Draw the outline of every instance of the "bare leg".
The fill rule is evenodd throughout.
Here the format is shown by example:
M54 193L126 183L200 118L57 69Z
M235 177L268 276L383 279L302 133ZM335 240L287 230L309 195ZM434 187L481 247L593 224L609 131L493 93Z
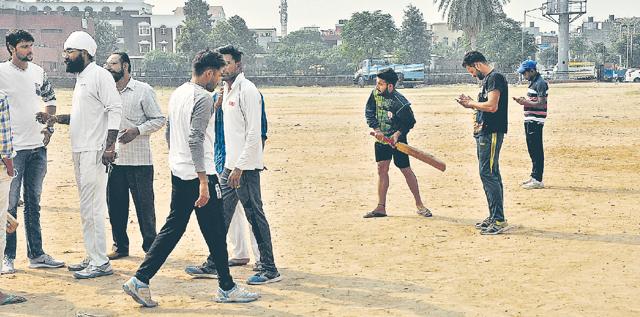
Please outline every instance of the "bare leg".
M386 214L386 208L385 210L387 192L389 187L389 168L391 160L381 161L377 163L378 165L378 206L374 210L374 212L382 214Z
M404 176L406 180L408 186L414 197L416 206L419 209L424 208L424 206L420 196L419 187L416 176L415 175L411 168L412 167L401 168L400 170Z

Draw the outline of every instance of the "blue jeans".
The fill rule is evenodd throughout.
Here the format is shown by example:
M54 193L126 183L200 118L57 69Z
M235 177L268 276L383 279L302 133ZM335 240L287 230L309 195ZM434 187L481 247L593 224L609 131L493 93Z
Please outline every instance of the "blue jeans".
M47 150L44 146L30 150L18 150L13 160L14 168L18 171L18 176L12 180L9 195L9 201L8 212L17 218L17 209L21 194L21 188L24 187L24 225L27 241L27 258L34 259L44 254L42 243L40 220L40 201L42 190L43 181L47 171ZM16 232L7 235L7 242L4 254L5 258L16 259Z
M504 137L504 133L492 133L486 133L475 135L477 146L477 152L479 164L479 170L480 176L487 199L489 210L489 217L497 221L504 221L503 198L503 186L499 166L499 162L500 152Z

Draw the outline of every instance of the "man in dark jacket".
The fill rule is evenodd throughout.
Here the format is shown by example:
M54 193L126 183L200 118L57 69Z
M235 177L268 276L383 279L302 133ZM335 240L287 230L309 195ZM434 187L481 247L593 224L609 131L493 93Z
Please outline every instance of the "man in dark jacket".
M373 129L377 140L375 144L375 156L378 167L378 204L376 208L364 215L364 218L386 217L386 197L389 184L389 177L388 172L392 157L395 164L403 174L416 202L417 212L420 216L431 217L431 211L425 207L421 199L417 179L411 168L408 155L399 151L394 147L397 142L407 143L407 134L414 126L416 121L408 100L394 88L399 78L393 69L386 69L377 74L377 80L376 87L372 92L366 105L365 116L369 127ZM386 138L391 139L390 143L384 140Z

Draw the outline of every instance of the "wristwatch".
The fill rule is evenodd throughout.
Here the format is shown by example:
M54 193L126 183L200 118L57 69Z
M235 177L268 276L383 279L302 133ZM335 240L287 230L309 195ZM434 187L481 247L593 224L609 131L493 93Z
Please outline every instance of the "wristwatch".
M47 130L48 132L53 134L55 131L54 127L50 126L47 126Z

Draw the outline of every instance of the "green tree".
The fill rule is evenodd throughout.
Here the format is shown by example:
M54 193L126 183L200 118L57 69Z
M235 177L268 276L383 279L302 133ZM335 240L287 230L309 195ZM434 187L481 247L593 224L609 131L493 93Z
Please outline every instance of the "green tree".
M208 39L211 32L211 21L209 13L208 15L209 5L203 0L186 0L184 9L185 19L183 23L180 27L180 32L176 40L176 45L177 49L181 54L190 59L199 51L209 47Z
M262 52L262 48L256 43L256 34L249 29L244 19L236 15L231 17L227 20L218 22L213 29L209 40L216 46L220 46L230 44L235 46L242 50L244 54L250 58L253 58L257 54Z
M533 35L525 33L524 53L523 53L521 44L522 29L520 23L502 14L495 22L481 32L478 36L478 50L482 52L487 58L494 62L496 67L504 72L511 72L515 71L521 62L531 56L534 56L537 51L537 47Z
M558 49L555 45L551 47L541 51L538 55L537 58L540 63L546 67L551 68L557 64L558 60Z
M326 69L326 64L323 55L328 49L327 45L323 42L319 32L299 30L290 33L281 40L267 59L266 63L272 71L281 74L286 74L307 75L325 73Z
M416 7L410 4L404 12L404 18L398 40L398 53L400 61L407 63L428 63L430 59L431 45L431 37L429 32L427 29L427 24L424 19L423 13Z
M366 11L354 13L343 29L342 35L343 45L345 45L345 51L352 60L358 62L364 59L378 57L384 54L392 53L395 48L396 39L398 35L398 31L390 14L384 14L379 10L372 12Z
M476 49L478 46L478 34L499 17L503 13L502 6L510 1L508 0L433 0L438 7L438 11L442 12L442 16L447 19L448 24L451 29L464 31L469 40L471 49Z
M97 46L95 60L98 65L102 65L104 63L111 53L118 50L117 41L118 36L116 31L114 27L105 20L95 20L95 39Z
M584 61L589 52L590 46L588 42L580 35L570 37L570 52L571 60Z
M145 54L142 66L142 71L145 72L146 76L156 76L160 75L170 76L174 76L178 74L189 74L191 64L188 58L174 53L164 52L160 50L154 50Z

